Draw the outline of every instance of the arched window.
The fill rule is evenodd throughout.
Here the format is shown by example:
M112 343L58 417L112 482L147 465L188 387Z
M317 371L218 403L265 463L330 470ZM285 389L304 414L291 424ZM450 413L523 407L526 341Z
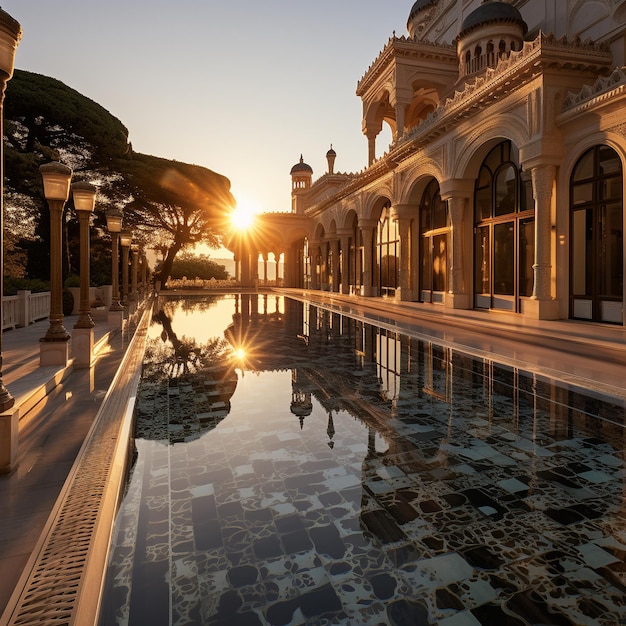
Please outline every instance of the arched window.
M394 295L399 283L398 281L399 263L399 250L400 240L398 226L397 222L391 218L391 212L389 203L382 211L379 221L377 237L377 242L378 276L381 295Z
M530 180L520 172L516 153L510 141L504 141L491 150L483 162L475 185L474 206L475 239L474 248L474 282L475 306L479 308L492 308L519 311L519 298L532 295L535 236L534 238L534 208Z
M493 41L489 41L487 45L486 53L487 57L487 64L490 66L494 66L496 61L494 51L495 49Z
M447 290L448 272L447 262L448 254L449 218L448 220L447 202L441 200L439 184L434 178L427 186L423 194L419 208L420 222L420 243L421 253L420 276L420 286L421 300L427 302L443 302L444 294Z
M570 184L570 231L571 235L570 256L570 317L601 322L622 323L622 312L624 291L623 280L623 178L621 161L618 154L609 146L599 145L590 149L581 156L572 173Z

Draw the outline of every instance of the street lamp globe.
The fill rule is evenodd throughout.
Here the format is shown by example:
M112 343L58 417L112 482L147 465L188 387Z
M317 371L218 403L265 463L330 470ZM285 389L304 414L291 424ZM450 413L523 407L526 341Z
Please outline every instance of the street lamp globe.
M112 233L119 233L122 229L122 225L123 213L120 209L112 208L107 211L106 214L107 229Z
M4 80L7 81L12 77L13 73L16 50L22 36L22 30L20 24L6 12L0 9L0 71L4 76Z
M95 199L97 188L89 182L76 182L71 185L74 207L77 211L81 212L82 211L92 213L95 206Z

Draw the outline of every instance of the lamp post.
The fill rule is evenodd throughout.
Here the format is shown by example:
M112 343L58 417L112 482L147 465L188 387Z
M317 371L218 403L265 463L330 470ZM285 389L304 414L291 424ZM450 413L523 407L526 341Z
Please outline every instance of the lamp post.
M62 286L62 222L64 206L69 196L70 183L72 172L71 168L58 162L52 162L40 166L40 170L43 180L44 194L49 206L50 213L50 306L49 327L44 337L40 339L40 365L67 365L69 353L69 335L63 324Z
M119 284L119 234L122 228L122 224L123 212L118 209L109 209L106 213L107 228L111 234L112 242L112 301L109 310L109 323L117 323L121 324L123 317L123 308L120 303Z
M4 274L3 257L3 199L4 193L3 184L4 178L3 167L4 159L2 149L3 142L0 142L0 473L5 473L13 470L17 461L19 411L15 406L15 400L6 388L2 378L2 342L1 338L3 323L2 308L3 304L3 279ZM2 135L3 105L6 86L13 75L15 53L22 35L22 30L20 24L4 11L0 9L0 138Z
M128 276L129 254L130 246L132 242L132 233L128 230L125 229L120 232L120 244L122 248L122 306L129 306L129 293Z
M80 297L79 316L73 328L72 337L72 350L75 367L91 367L94 337L94 323L90 313L91 308L89 295L90 279L90 232L89 223L95 204L96 187L87 182L78 182L71 185L74 204L79 219L80 231Z
M133 302L137 300L138 278L139 254L139 244L132 244L131 247L132 254L131 267L131 283L130 298Z
M74 202L74 206L78 215L80 228L80 298L79 317L73 328L94 328L94 323L90 314L91 309L89 293L90 281L90 234L89 221L95 205L96 186L86 182L78 182L73 184L71 188Z

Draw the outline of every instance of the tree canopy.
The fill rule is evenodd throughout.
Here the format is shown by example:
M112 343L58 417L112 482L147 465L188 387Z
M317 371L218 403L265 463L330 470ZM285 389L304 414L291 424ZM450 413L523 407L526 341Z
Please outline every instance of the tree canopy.
M39 168L42 163L57 160L73 168L73 181L86 180L99 186L94 223L96 238L107 238L105 215L107 209L114 207L124 209L124 225L132 230L135 241L144 247L160 249L165 255L161 278L164 285L176 253L201 242L211 247L218 247L227 215L235 203L230 191L230 181L224 176L204 167L134 152L123 123L99 105L56 79L17 69L8 84L4 106L5 162L5 215L15 263L9 264L14 269L26 255L28 259L23 272L33 278L47 278L40 273L49 267L48 259L49 218ZM74 220L71 197L67 205L67 220L70 225ZM76 228L67 227L67 234L71 237ZM65 267L67 274L73 268Z

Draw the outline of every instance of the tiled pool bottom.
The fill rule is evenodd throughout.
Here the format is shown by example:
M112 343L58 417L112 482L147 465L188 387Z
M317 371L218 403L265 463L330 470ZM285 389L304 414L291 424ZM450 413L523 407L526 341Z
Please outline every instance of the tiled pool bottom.
M491 364L472 365L416 340L373 342L373 352L362 345L363 329L355 322L307 326L306 342L293 340L303 331L284 323L279 333L282 369L243 373L229 402L215 402L203 380L153 380L143 387L136 445L137 459L118 521L102 624L315 625L439 624L443 626L553 624L626 624L626 596L623 427L566 406L571 395L515 372L495 371ZM589 400L593 411L619 417L620 409ZM355 344L372 359L355 359ZM398 375L389 377L389 360ZM388 355L396 343L400 354ZM560 402L548 403L546 393Z

